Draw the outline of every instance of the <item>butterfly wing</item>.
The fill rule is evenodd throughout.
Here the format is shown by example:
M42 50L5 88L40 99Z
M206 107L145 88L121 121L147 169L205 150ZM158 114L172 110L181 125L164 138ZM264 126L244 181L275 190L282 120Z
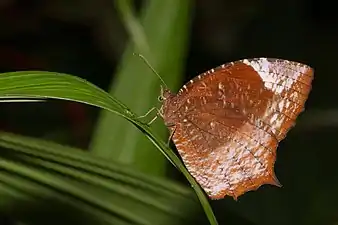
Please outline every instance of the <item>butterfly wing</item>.
M176 98L181 100L177 118L180 118L174 129L173 140L187 168L208 194L212 198L223 198L226 194L235 198L248 191L253 190L264 184L278 184L273 168L276 157L276 149L279 141L283 139L288 131L294 124L295 120L303 108L311 87L311 82L313 78L313 70L305 65L284 60L274 59L259 58L248 60L243 60L228 64L209 71L195 78L182 88Z

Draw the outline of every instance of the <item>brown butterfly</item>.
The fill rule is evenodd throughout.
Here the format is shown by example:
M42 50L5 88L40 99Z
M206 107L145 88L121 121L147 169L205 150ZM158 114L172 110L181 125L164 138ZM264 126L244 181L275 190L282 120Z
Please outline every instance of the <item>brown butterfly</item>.
M219 199L228 195L235 199L246 192L257 189L264 184L280 185L274 173L274 165L276 158L276 151L278 144L286 135L303 109L311 88L311 83L313 79L313 71L309 66L302 64L285 60L268 58L253 58L229 63L210 70L194 78L181 88L178 94L174 94L167 89L162 90L161 96L163 103L159 113L163 118L165 123L170 130L172 139L187 169L212 199Z

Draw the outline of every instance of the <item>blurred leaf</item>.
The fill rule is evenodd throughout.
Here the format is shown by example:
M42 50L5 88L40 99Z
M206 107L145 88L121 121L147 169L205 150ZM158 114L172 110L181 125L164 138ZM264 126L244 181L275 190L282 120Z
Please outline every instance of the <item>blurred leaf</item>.
M84 103L106 109L124 118L129 121L141 131L183 174L187 179L195 191L209 220L211 224L218 224L212 210L204 193L200 187L184 166L180 159L176 155L159 137L150 130L148 126L137 120L135 114L129 110L129 109L116 99L94 85L87 82L79 78L64 74L55 73L49 72L28 71L24 72L13 72L0 74L0 95L3 98L11 98L15 97L20 98L48 98L69 100ZM17 165L3 161L6 163L7 168L21 168Z
M160 92L160 83L159 79L138 57L133 55L134 52L142 54L150 61L151 65L159 71L166 82L171 87L177 87L181 81L181 77L185 53L187 49L186 44L189 31L189 14L191 7L190 0L185 1L177 0L151 0L146 2L141 18L141 25L135 17L132 6L129 4L132 1L121 0L115 1L125 25L131 37L132 41L126 51L116 74L114 82L109 92L121 100L139 114L144 114L151 108L157 105L157 97ZM93 137L90 149L97 155L106 158L114 159L134 166L146 172L159 175L164 175L165 171L166 162L162 155L155 151L153 146L136 129L121 118L117 117L109 112L103 111L99 117L98 124ZM167 130L163 123L155 123L151 126L157 134L163 138L167 135ZM112 150L112 146L118 146L121 148Z
M0 159L0 181L4 190L6 186L7 192L0 188L1 204L4 207L14 200L32 200L47 198L55 198L62 202L86 209L95 208L93 215L101 219L105 218L111 224L186 224L190 215L198 208L191 192L181 186L163 179L155 179L129 169L124 165L97 159L90 154L83 151L36 139L0 132L0 146L6 148L1 150ZM119 223L119 218L125 222ZM101 214L106 216L101 218Z

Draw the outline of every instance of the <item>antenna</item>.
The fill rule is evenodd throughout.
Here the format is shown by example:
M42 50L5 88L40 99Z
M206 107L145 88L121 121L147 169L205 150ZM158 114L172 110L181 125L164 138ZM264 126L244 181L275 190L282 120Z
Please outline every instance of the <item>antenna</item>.
M144 56L138 53L134 53L132 54L136 55L141 58L148 67L152 70L154 74L158 76L158 77L165 87L165 88L169 88L168 87L162 78L150 64Z

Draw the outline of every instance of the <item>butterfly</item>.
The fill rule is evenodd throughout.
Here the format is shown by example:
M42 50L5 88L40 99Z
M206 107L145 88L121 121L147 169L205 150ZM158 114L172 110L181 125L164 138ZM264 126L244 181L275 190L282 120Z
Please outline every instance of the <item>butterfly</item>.
M276 159L276 150L279 143L294 125L298 116L303 110L310 91L314 70L307 65L286 60L269 58L254 58L241 60L225 64L199 75L188 82L175 94L166 88L162 89L160 98L162 105L159 112L171 133L171 137L187 169L201 186L211 199L220 199L230 195L236 200L239 196L249 191L254 190L265 184L281 186L274 172L274 166Z

